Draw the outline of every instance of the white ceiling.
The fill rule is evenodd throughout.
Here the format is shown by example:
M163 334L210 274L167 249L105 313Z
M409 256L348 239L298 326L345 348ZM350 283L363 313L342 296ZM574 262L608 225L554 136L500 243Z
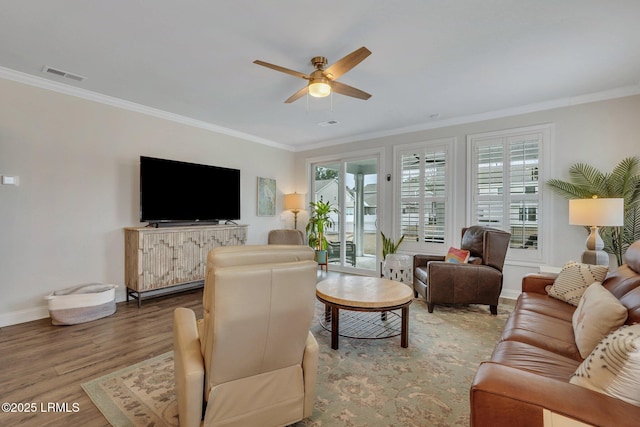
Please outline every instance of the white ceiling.
M94 1L78 0L2 0L0 8L0 67L31 75L193 119L253 139L297 150L367 137L421 129L487 116L633 93L640 93L640 0L324 0L223 1L127 0ZM282 102L306 84L304 80L253 64L256 58L306 73L314 71L309 61L314 56L327 56L330 64L363 45L373 54L338 80L373 94L371 99L364 101L339 95L321 99L303 97L291 105ZM82 83L41 72L45 65L87 77ZM318 123L336 119L340 124L323 128Z

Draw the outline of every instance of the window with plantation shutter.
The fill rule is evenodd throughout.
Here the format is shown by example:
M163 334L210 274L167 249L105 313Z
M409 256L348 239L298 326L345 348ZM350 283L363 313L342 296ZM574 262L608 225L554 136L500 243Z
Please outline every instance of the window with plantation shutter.
M399 181L397 185L399 198L396 204L397 210L395 214L397 235L405 235L404 243L411 249L423 250L435 244L441 252L450 234L451 222L448 217L450 213L448 203L450 190L448 175L449 147L453 140L443 140L435 142L418 144L407 147L396 147L395 155Z
M473 135L468 136L468 144L470 167L470 189L473 193L470 208L470 223L483 225L511 232L510 249L507 258L534 262L542 260L542 243L541 235L543 220L541 206L541 188L539 184L542 171L542 152L545 141L550 140L551 124Z

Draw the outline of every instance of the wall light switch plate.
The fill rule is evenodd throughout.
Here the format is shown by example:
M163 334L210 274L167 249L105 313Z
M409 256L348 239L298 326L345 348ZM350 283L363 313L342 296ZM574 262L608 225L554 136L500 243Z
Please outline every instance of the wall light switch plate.
M17 176L2 176L2 180L1 181L3 185L13 185L17 186L19 183L19 177Z

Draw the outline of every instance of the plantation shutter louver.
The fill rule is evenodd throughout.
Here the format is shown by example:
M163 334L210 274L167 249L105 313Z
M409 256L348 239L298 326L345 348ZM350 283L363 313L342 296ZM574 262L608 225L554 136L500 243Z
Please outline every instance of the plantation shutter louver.
M551 125L541 125L525 128L491 132L468 136L471 171L471 186L473 197L470 211L471 222L511 232L510 249L506 257L523 261L538 261L542 259L540 250L541 190L540 186L542 149L544 140L550 138Z
M423 243L423 242L444 244L446 232L446 206L447 194L446 161L446 151L444 147L424 147L413 150L403 150L400 154L400 173L401 177L400 190L400 233L405 236L405 240Z

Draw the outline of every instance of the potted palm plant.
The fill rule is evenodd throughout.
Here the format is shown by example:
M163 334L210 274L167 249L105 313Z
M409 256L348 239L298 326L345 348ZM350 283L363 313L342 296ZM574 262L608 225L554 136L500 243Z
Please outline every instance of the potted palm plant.
M339 213L338 209L332 206L330 202L324 202L321 197L320 200L315 202L310 202L310 215L306 230L309 246L316 250L316 259L319 264L326 264L327 260L327 248L328 244L326 238L325 233L328 228L332 227L334 223L330 215Z
M640 157L629 157L624 159L609 173L604 173L589 165L581 163L575 164L569 168L570 183L559 179L551 179L546 182L553 191L568 199L599 197L608 198L624 198L624 227L602 227L600 233L605 244L604 250L616 256L617 264L622 266L624 254L629 245L640 239Z

